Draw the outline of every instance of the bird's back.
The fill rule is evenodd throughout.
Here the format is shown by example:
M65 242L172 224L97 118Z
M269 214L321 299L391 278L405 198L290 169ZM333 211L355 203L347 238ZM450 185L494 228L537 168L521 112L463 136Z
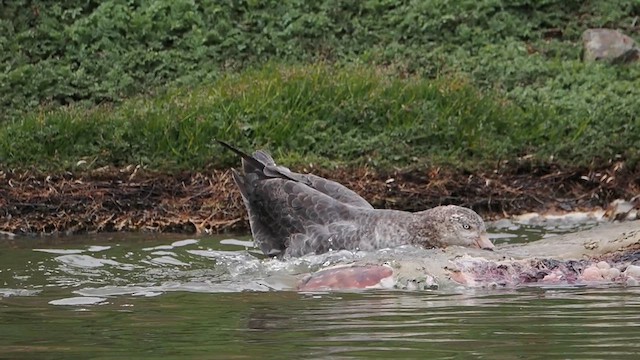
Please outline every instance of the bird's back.
M359 227L351 221L356 213L373 208L368 202L351 190L336 182L313 175L296 173L283 166L278 166L270 155L264 151L258 150L251 156L225 143L220 143L241 156L243 173L233 170L233 177L242 195L243 201L248 212L251 229L255 242L265 254L273 256L284 254L297 255L313 252L319 253L328 251L330 247L343 248L351 245L356 239Z

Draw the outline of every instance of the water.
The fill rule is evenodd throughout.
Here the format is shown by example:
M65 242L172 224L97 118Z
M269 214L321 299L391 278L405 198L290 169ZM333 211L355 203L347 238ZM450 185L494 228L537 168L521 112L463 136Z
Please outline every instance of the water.
M289 290L302 273L336 261L336 254L288 263L261 260L248 246L247 238L231 239L136 235L131 234L57 239L0 239L0 358L23 359L207 358L387 358L497 359L636 358L640 348L640 287L581 287L502 289L487 290L467 289L424 291L379 291L303 294ZM499 222L493 225L492 236L497 243L530 241L555 233L574 231L594 224L549 224L538 226Z

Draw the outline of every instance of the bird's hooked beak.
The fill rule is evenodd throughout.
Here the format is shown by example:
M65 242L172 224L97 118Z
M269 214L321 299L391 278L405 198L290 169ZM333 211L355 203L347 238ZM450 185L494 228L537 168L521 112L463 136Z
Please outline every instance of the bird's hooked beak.
M491 251L495 248L493 244L488 237L486 233L484 233L479 236L475 241L475 245L479 248L485 250L491 250Z

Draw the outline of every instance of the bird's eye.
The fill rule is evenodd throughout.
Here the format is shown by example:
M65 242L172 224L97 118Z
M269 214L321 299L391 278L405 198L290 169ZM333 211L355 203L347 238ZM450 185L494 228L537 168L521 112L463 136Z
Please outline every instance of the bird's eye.
M470 229L470 225L468 224L464 224L462 225L465 230L469 230Z

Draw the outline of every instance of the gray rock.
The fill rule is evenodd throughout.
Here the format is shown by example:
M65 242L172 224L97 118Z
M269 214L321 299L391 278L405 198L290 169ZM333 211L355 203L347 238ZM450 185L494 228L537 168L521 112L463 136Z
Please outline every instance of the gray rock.
M616 30L610 29L587 29L582 36L584 50L583 57L583 61L608 61L614 64L628 63L640 60L640 50L634 40L630 37Z

